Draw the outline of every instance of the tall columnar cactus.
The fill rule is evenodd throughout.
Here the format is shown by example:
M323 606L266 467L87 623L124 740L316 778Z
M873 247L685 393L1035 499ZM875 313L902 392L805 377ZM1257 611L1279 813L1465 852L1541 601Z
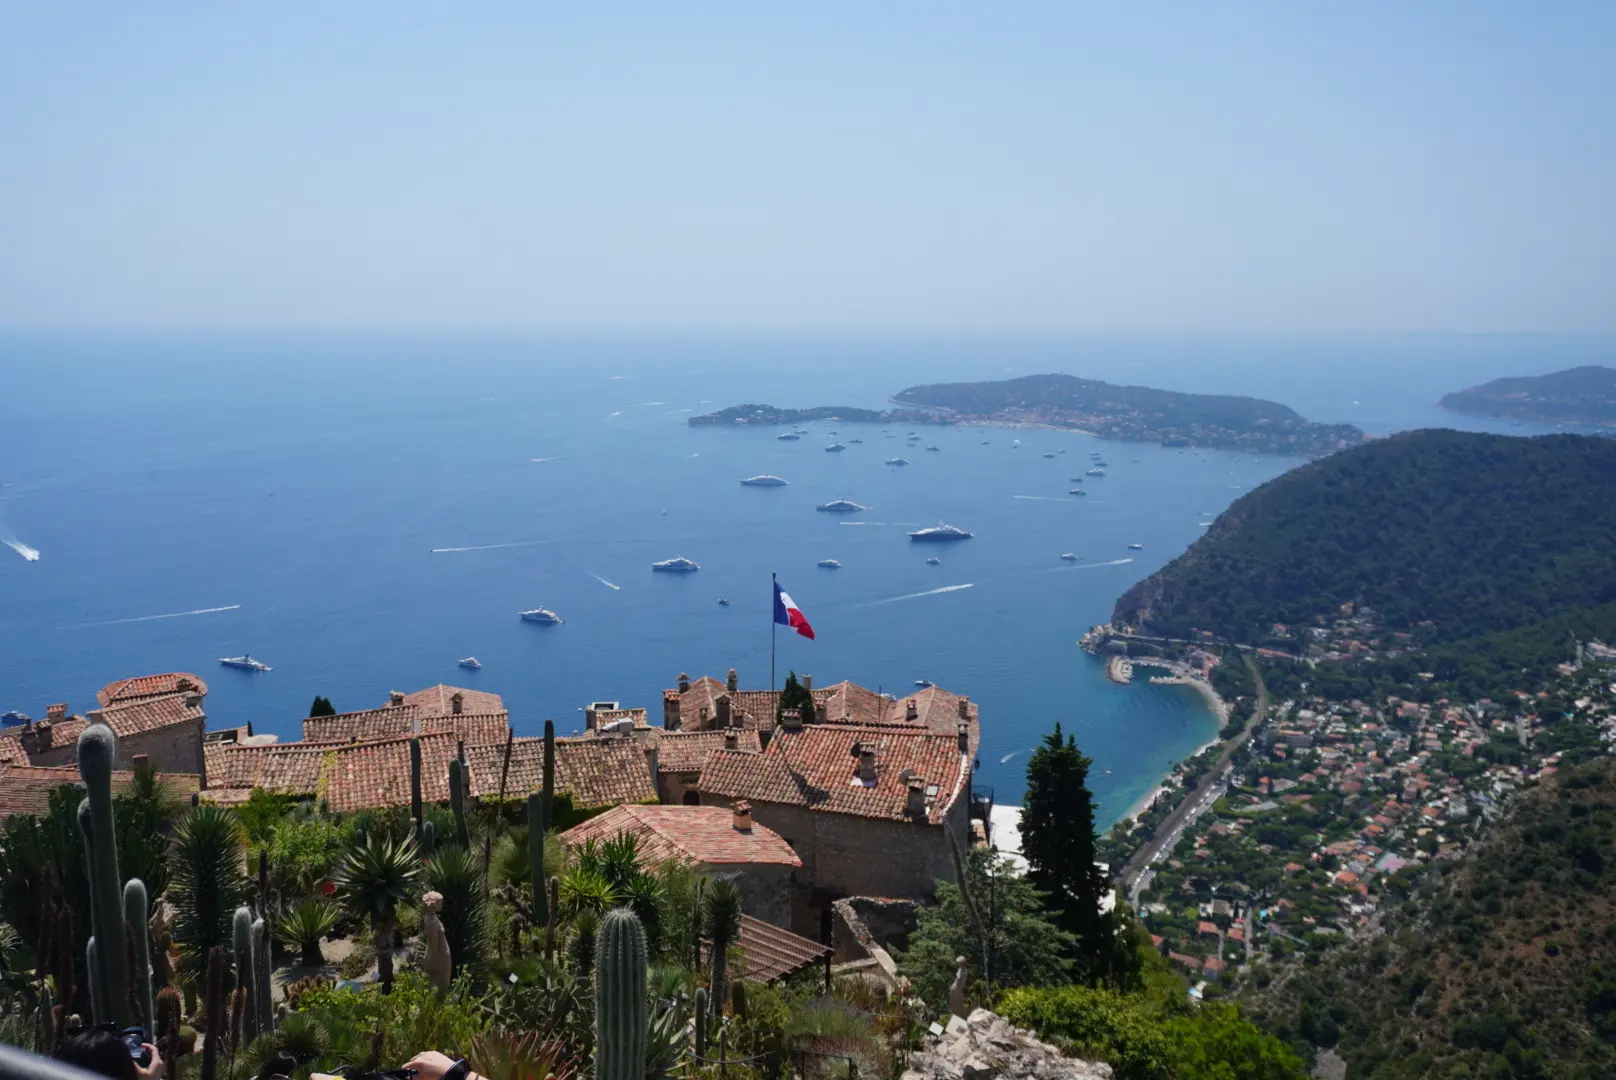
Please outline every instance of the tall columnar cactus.
M448 777L451 805L455 821L456 841L462 849L469 850L469 836L465 811L465 765L457 758L450 760L448 768Z
M548 926L550 918L546 892L546 877L544 867L544 842L545 838L542 795L535 793L529 795L527 802L527 827L528 853L530 861L530 882L533 900L533 914L536 922Z
M598 929L595 981L595 1080L641 1080L644 1074L649 1001L647 991L647 949L644 931L637 917L627 908L616 908L605 916Z
M554 823L554 811L553 798L554 794L555 728L553 720L546 719L544 729L544 744L542 774L542 813L544 829L548 830Z
M108 1015L108 1007L101 995L103 991L102 976L99 970L99 961L96 940L93 934L87 941L86 950L86 965L88 984L88 991L93 1015L99 1021L101 1017Z
M559 877L551 876L548 882L548 898L549 910L553 916L546 922L545 935L546 958L553 962L555 958L556 942L556 917L559 913Z
M739 1020L744 1020L747 1015L748 1003L747 992L744 982L736 981L731 986L731 1010L734 1017Z
M264 918L260 917L253 921L251 929L251 947L253 971L253 982L249 1004L254 1017L254 1030L260 1034L270 1034L273 1030L273 1016L271 1006L271 982L269 932Z
M182 1001L180 991L173 986L165 986L155 995L155 1022L152 1031L156 1045L165 1063L168 1077L179 1077L179 1058L182 1054L180 1029L182 1021Z
M418 838L420 837L423 823L423 808L421 775L422 767L422 753L419 738L412 738L409 744L411 792L411 816Z
M705 1058L708 1044L708 995L705 988L699 988L695 991L694 1042L694 1050L697 1058Z
M203 1036L203 1052L199 1080L217 1080L217 1068L218 1050L225 1037L226 1024L225 1005L225 975L227 963L225 950L220 946L214 946L208 952L203 1010L204 1027Z
M116 738L110 727L97 723L88 725L78 738L78 768L87 790L89 832L86 837L94 929L100 966L98 984L108 1012L97 1016L98 1022L112 1022L126 1027L130 1022L128 956L122 913L122 883L118 869L111 777L116 751ZM81 805L81 828L85 816Z
M251 998L256 983L254 973L254 950L253 916L249 907L237 907L233 917L232 930L232 940L236 971L236 989ZM245 1023L240 1042L243 1046L257 1036L256 1010L248 1007L245 1011Z
M428 820L421 824L420 843L420 852L423 859L431 859L435 853L436 843L436 830L434 821Z
M134 977L134 999L142 1010L140 1021L150 1032L156 1028L148 921L149 913L149 900L144 882L133 878L125 884L123 892L123 915L128 928L133 937Z

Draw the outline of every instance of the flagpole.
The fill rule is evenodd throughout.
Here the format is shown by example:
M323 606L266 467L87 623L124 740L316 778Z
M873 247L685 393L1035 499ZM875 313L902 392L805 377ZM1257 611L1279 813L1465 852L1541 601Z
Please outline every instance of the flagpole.
M777 623L774 616L775 590L777 586L777 573L771 573L771 593L769 605L769 616L771 628L771 681L770 688L772 693L775 687L776 670L775 666L776 632Z

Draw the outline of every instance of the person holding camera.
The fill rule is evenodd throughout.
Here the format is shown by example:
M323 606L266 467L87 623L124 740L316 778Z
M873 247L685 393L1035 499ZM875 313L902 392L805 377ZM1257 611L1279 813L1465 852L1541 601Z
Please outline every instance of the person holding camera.
M163 1080L163 1062L158 1050L138 1028L122 1032L112 1025L101 1025L81 1030L68 1036L54 1055L55 1059L114 1080Z

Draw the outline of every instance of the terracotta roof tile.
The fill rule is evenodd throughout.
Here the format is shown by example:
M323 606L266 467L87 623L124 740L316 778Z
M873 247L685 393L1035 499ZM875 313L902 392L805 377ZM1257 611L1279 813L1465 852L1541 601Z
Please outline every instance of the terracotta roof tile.
M6 730L0 737L0 764L31 765L30 752L38 753L75 744L79 735L89 723L84 717L75 717L53 722L38 721L31 727L20 727Z
M77 767L40 767L0 765L0 820L14 813L37 814L48 813L50 792L63 785L82 786ZM200 778L193 774L160 773L160 782L177 798L186 798L200 787ZM120 791L133 781L134 772L119 770L112 773L114 792Z
M509 731L509 715L502 711L493 713L481 714L466 713L441 717L424 717L421 722L421 733L425 735L438 734L452 734L469 745L479 745L504 744Z
M741 976L751 981L771 982L821 964L832 949L828 947L749 915L743 915L738 941L742 953Z
M97 701L101 706L143 698L188 692L194 692L205 696L208 691L206 683L197 675L184 672L172 672L122 679L109 684L97 692Z
M91 711L89 718L93 721L98 718L108 724L119 737L154 731L180 724L204 721L205 715L199 698L183 694L170 694L164 696L148 697L122 701Z
M790 846L774 832L755 822L747 832L734 828L734 813L727 807L648 805L620 805L563 833L560 838L567 845L578 845L592 839L603 843L624 832L636 836L640 851L652 862L672 860L709 865L767 864L800 867L802 863Z
M404 736L413 733L419 712L415 707L406 705L348 712L325 716L305 718L302 723L304 740L309 741L347 742Z
M700 773L712 752L723 749L726 733L720 730L706 731L658 732L655 744L658 752L658 771L664 773ZM755 753L762 751L758 732L743 730L736 732L738 749Z
M704 794L796 805L816 810L893 820L911 820L907 810L910 780L924 781L928 823L939 824L964 790L970 758L959 750L957 735L944 735L903 726L825 724L804 726L799 732L778 731L763 754L721 750L713 753L696 786ZM874 748L875 780L866 783L857 777L859 746Z
M648 748L634 738L600 738L584 736L556 739L556 791L571 795L574 806L582 808L657 801L656 788L650 769ZM514 739L506 790L507 798L523 797L542 788L543 738ZM472 775L472 796L491 799L498 796L504 749L503 743L466 748Z
M418 706L423 716L446 716L454 714L453 699L456 694L461 696L461 712L476 714L502 713L506 711L501 696L495 693L474 690L439 684L432 687L404 695L404 704Z

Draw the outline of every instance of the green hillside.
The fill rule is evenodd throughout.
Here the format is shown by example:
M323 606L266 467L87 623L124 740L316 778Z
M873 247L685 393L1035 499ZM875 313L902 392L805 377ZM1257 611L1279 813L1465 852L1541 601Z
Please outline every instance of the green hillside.
M1589 365L1540 376L1503 378L1445 395L1440 402L1441 407L1471 414L1539 422L1602 426L1616 424L1616 369Z
M1431 620L1430 639L1449 641L1536 624L1573 609L1616 601L1616 440L1586 436L1511 437L1426 429L1386 438L1298 467L1238 499L1186 553L1124 594L1114 609L1114 622L1177 638L1199 628L1236 641L1260 641L1274 622L1306 626L1337 611L1347 601L1370 605L1393 630Z
M1334 952L1316 966L1303 967L1251 994L1247 1003L1262 1024L1298 1045L1337 1046L1355 1080L1413 1080L1426 1077L1588 1078L1616 1076L1616 760L1603 758L1545 781L1519 797L1511 813L1461 861L1431 872L1442 879L1387 915L1390 933Z

